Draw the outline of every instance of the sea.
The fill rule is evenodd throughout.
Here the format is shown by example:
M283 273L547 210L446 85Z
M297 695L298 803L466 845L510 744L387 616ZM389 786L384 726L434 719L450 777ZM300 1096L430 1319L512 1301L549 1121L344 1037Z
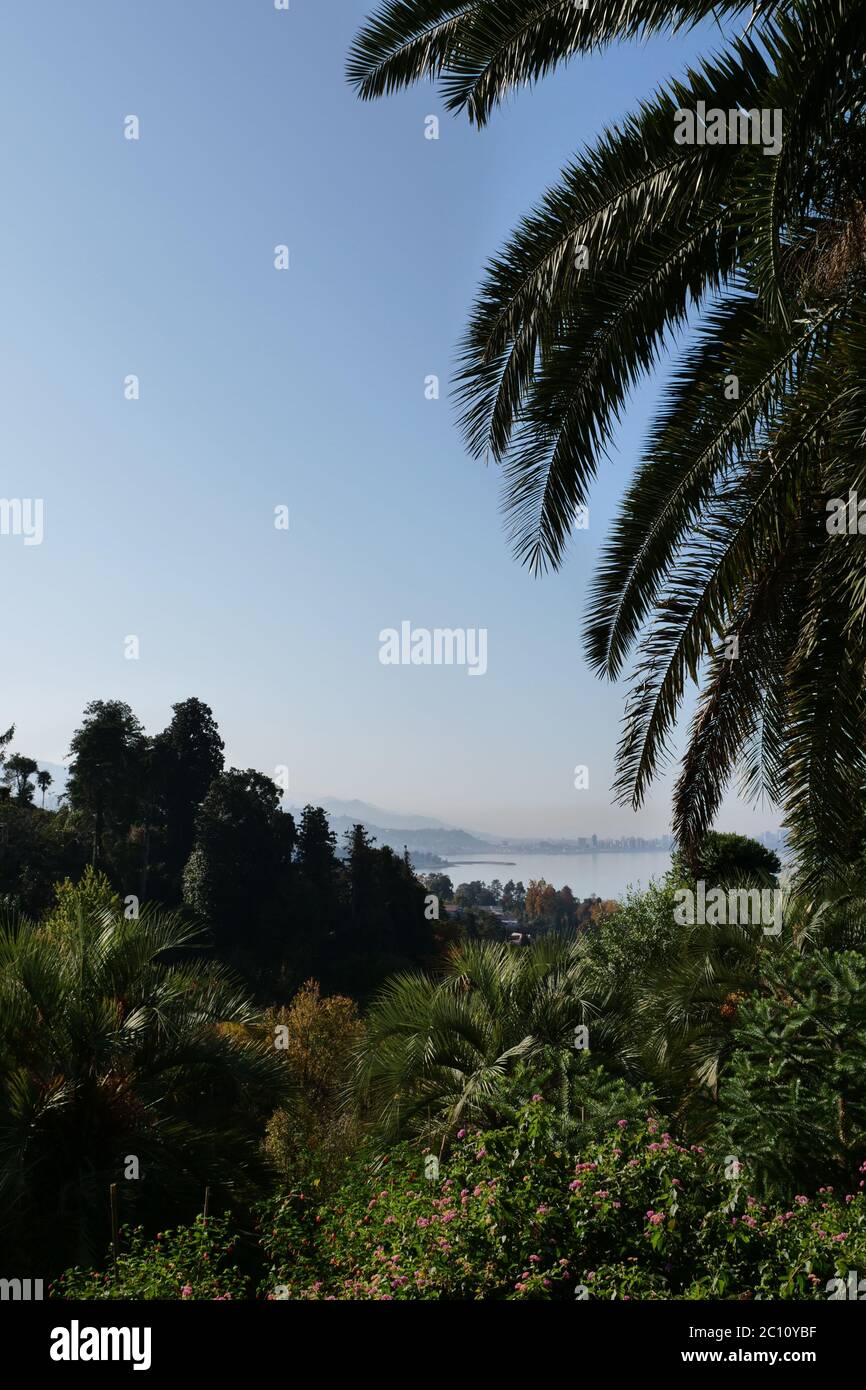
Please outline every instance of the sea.
M522 882L526 888L532 879L543 879L558 890L567 885L577 900L592 896L610 899L620 899L628 888L645 889L652 879L660 879L670 867L670 850L649 850L568 854L491 854L490 859L476 860L450 859L447 866L435 871L448 874L456 888L462 883L478 880L488 884L497 878L504 885L509 879Z

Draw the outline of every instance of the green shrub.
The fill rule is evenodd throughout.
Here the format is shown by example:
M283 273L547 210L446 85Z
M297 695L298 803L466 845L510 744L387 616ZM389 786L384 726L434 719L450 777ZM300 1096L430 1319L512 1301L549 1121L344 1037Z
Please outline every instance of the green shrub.
M384 1157L359 1156L342 1188L322 1199L313 1187L277 1197L260 1208L260 1251L270 1267L257 1292L264 1299L340 1300L827 1299L831 1280L866 1271L866 1162L855 1192L800 1194L787 1206L770 1206L751 1191L747 1172L700 1147L679 1144L654 1120L621 1122L579 1159L556 1136L554 1109L537 1098L523 1109L516 1124L486 1133L460 1131L436 1173L434 1156L403 1143ZM196 1221L149 1242L134 1232L114 1272L71 1270L50 1291L54 1298L195 1299L243 1298L249 1294L243 1276L231 1260L235 1242L225 1218Z
M116 1270L112 1264L105 1272L70 1269L51 1286L51 1297L69 1299L167 1300L189 1301L245 1298L247 1292L246 1279L230 1260L235 1248L235 1238L229 1227L228 1218L198 1216L192 1226L184 1226L161 1233L153 1240L146 1240L140 1227L128 1235L124 1231L121 1243L129 1246L118 1257Z
M752 996L737 1003L731 1060L721 1086L721 1123L730 1138L730 1152L750 1154L755 1179L765 1193L803 1191L808 1183L851 1183L866 1142L866 958L859 953L818 950L768 975L769 997Z
M300 1191L273 1202L263 1214L261 1242L271 1262L262 1295L298 1299L409 1299L740 1298L827 1298L827 1280L852 1268L866 1269L866 1199L860 1192L841 1200L828 1191L795 1199L791 1210L770 1209L749 1192L744 1175L727 1177L724 1161L708 1156L700 1146L682 1147L652 1121L638 1126L624 1120L604 1142L580 1161L552 1139L552 1110L538 1100L524 1109L516 1125L485 1134L460 1132L435 1181L424 1177L429 1157L406 1145L393 1149L385 1160L367 1162L326 1207Z

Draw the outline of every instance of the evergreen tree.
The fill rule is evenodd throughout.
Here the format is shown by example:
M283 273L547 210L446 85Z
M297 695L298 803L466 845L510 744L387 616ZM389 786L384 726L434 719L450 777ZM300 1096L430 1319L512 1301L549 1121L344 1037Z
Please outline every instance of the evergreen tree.
M355 824L351 831L345 832L346 852L345 867L348 889L350 925L356 930L368 927L375 910L376 874L375 840L370 837L362 824Z
M215 777L197 815L195 844L183 874L184 902L211 924L222 947L242 948L255 959L261 949L261 911L277 888L281 874L288 871L294 827L292 819L280 810L280 792L272 780L256 771L232 769Z
M196 814L212 783L224 768L224 745L210 707L195 697L172 705L173 717L167 728L154 739L154 769L158 783L166 834L166 855L170 872L179 874L191 852L195 837Z
M672 871L677 879L703 880L709 885L745 885L753 883L775 888L781 865L777 855L754 838L734 833L712 831L705 834L688 859L679 849L672 856Z
M333 887L337 864L335 848L336 836L330 829L326 811L307 804L303 809L298 831L297 852L297 863L306 881L314 887L321 889Z
M92 831L92 856L94 863L104 855L103 837L106 832L119 836L127 832L139 808L146 743L142 727L128 705L120 701L97 701L87 704L82 725L73 736L69 753L73 759L67 786L67 795L70 807L86 819Z

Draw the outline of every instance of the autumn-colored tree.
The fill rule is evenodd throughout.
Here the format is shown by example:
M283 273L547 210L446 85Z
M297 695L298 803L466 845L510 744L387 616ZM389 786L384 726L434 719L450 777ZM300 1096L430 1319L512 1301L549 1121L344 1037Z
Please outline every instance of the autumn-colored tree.
M614 915L619 909L620 904L614 900L609 900L599 899L593 903L589 913L590 921L597 923L604 921Z
M269 1046L275 1047L289 1070L294 1103L275 1112L268 1126L265 1148L269 1158L288 1183L308 1176L319 1185L337 1174L358 1140L358 1124L343 1102L349 1066L364 1029L355 1001L339 995L321 998L319 982L310 979L300 989L289 1006L269 1010L265 1017Z
M530 880L526 893L524 909L527 920L532 921L538 920L541 915L542 894L547 883L543 880Z
M525 914L528 921L553 925L557 919L558 897L557 892L554 887L543 879L531 880L526 891L525 908Z

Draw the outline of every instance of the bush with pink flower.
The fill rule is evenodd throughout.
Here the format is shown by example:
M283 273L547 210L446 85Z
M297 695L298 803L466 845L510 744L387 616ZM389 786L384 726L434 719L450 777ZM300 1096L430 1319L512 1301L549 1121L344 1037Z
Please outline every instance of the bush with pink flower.
M227 1217L199 1217L192 1224L157 1233L155 1237L146 1238L142 1229L121 1232L116 1269L112 1260L103 1270L70 1269L51 1285L50 1294L52 1298L138 1300L154 1299L188 1301L243 1299L248 1296L248 1281L233 1261L236 1240Z
M655 1298L827 1298L827 1282L850 1267L866 1268L866 1196L824 1192L789 1211L770 1207L750 1192L745 1166L731 1179L723 1157L677 1142L659 1123L619 1126L590 1152L575 1156L557 1136L552 1108L534 1100L513 1125L488 1133L467 1132L442 1159L437 1181L427 1181L417 1150L407 1145L389 1151L386 1181L375 1159L359 1169L327 1207L289 1195L268 1206L261 1239L271 1265L262 1291L282 1285L293 1299L496 1299Z
M417 1146L400 1144L385 1154L359 1153L341 1186L323 1198L312 1191L283 1192L259 1208L258 1253L266 1272L254 1293L233 1261L234 1239L226 1218L203 1219L146 1240L141 1230L123 1237L116 1270L109 1261L102 1271L71 1270L51 1288L52 1298L224 1300L255 1296L266 1299L327 1300L826 1299L831 1280L866 1267L866 1193L827 1186L797 1194L787 1203L771 1202L752 1190L747 1165L732 1166L708 1146L682 1143L655 1118L613 1126L608 1137L576 1153L565 1143L554 1107L533 1099L508 1126L482 1133L468 1127L440 1156L438 1169L430 1170Z

